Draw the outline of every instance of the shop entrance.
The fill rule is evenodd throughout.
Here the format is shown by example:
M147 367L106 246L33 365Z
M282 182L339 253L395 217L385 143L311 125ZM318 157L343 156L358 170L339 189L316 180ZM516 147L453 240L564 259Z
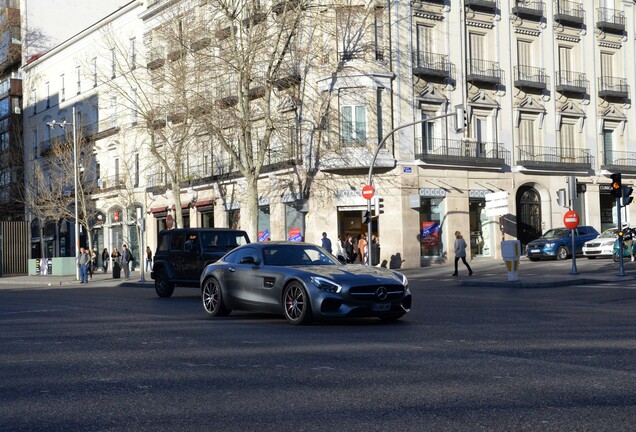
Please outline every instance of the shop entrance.
M517 237L520 241L523 249L529 242L540 237L542 232L541 227L541 209L540 196L536 189L530 186L521 186L517 192L516 203L518 213L517 230Z
M338 207L338 231L337 235L346 237L351 235L354 240L364 236L366 241L367 235L367 225L363 223L364 214L367 210L367 206L357 206L353 207ZM371 231L373 236L379 237L378 220L376 217L372 218ZM338 239L336 238L331 240L333 244Z

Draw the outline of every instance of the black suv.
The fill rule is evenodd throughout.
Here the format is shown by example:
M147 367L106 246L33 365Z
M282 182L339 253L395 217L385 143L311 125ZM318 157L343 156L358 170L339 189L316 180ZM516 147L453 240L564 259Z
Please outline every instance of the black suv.
M169 297L173 294L175 285L198 287L200 282L199 280L204 268L209 264L215 262L227 253L236 247L250 242L248 235L245 231L219 228L184 228L161 231L158 236L158 245L154 257L153 270L150 277L155 280L155 289L158 297Z

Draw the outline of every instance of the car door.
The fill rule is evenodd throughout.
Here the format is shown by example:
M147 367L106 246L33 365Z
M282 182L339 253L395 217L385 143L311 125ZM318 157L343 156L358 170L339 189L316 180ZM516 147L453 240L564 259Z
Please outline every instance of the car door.
M170 251L170 263L172 267L174 274L174 279L178 280L182 279L183 269L183 249L185 233L183 232L175 232L171 234Z
M236 251L232 256L232 263L229 263L223 275L225 287L233 301L240 303L244 307L250 309L254 308L261 303L262 299L261 291L262 279L260 276L260 255L255 247L246 247Z
M199 233L195 231L187 231L184 239L183 258L180 279L190 280L194 283L198 284L200 276L203 271L203 263L201 257L201 243L199 237Z

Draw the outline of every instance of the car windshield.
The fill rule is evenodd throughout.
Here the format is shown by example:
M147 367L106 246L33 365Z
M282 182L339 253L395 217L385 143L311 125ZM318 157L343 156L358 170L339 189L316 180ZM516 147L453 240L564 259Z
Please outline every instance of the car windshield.
M221 250L224 251L230 250L236 247L249 243L244 233L240 232L201 232L201 244L204 252L217 251Z
M565 237L568 234L569 230L564 228L561 228L557 229L552 229L547 231L542 237L544 239L556 239Z
M605 230L599 237L600 238L617 238L616 229L607 229L609 230Z
M270 245L263 248L263 255L264 265L279 266L292 266L315 265L341 265L341 263L331 255L319 247L311 245L292 245L285 244L281 245Z

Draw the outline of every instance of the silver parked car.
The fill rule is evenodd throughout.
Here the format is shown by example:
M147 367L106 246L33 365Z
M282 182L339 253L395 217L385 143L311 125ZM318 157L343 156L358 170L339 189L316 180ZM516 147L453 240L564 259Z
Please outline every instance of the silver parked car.
M313 244L292 242L263 242L244 245L230 252L217 262L207 266L201 277L200 283L204 310L211 316L226 316L233 310L242 310L281 314L292 324L307 324L315 318L359 317L376 317L388 321L397 320L410 310L412 298L406 276L388 269L354 264L343 264L322 248Z

